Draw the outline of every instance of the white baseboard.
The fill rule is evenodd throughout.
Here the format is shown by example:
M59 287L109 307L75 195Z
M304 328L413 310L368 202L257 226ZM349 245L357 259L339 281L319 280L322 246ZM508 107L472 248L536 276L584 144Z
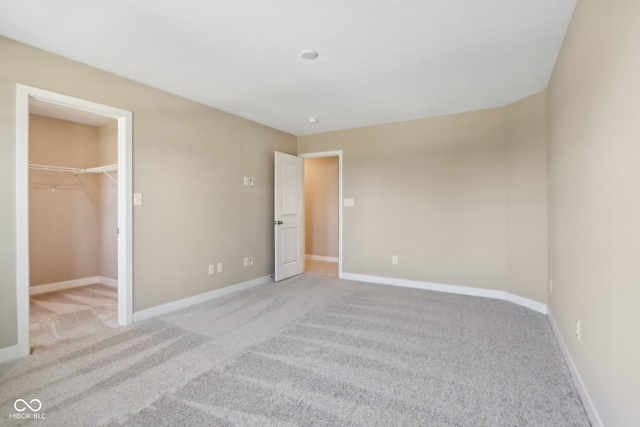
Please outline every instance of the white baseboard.
M29 288L30 295L32 295L62 290L99 283L109 286L118 287L118 280L100 276L89 277L54 283L35 286Z
M311 260L320 261L338 263L340 258L336 257L330 257L326 256L314 255L306 254L304 259Z
M102 284L113 287L117 288L118 286L118 280L102 276L99 276L99 283Z
M528 308L546 315L548 312L548 305L532 300L507 292L505 292L505 299L515 304Z
M343 273L339 274L341 279L380 284L420 289L473 296L504 300L523 306L543 314L547 314L547 305L502 291L478 288L433 283L402 279L391 278L350 273Z
M3 363L19 359L28 355L30 350L29 346L22 346L18 344L10 347L0 349L0 363Z
M29 287L30 294L32 295L55 291L99 283L100 281L99 276L92 276L94 277L89 277L54 283L35 286Z
M548 318L555 336L572 376L575 385L581 398L583 404L593 427L602 427L603 425L602 421L589 395L578 371L573 361L563 338L558 327L557 326L550 310L548 313Z
M233 285L211 291L191 297L175 301L133 313L133 323L138 322L169 313L198 304L204 302L231 294L274 281L271 276L265 276L259 278Z

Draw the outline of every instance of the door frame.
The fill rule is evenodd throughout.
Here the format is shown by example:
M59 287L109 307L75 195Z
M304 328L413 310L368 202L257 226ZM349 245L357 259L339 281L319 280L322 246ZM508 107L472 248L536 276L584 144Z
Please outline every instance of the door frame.
M29 103L30 99L51 103L116 119L118 124L118 302L118 324L123 325L132 324L133 314L132 213L132 112L17 83L16 100L16 246L17 257L16 286L17 308L17 357L27 356L30 352L29 321L30 288L29 269L29 160Z
M338 157L338 171L339 175L338 180L338 205L339 209L338 226L339 239L338 258L338 277L342 279L343 273L343 150L333 150L335 151L330 151L306 153L299 153L298 156L304 158L304 159L311 158Z

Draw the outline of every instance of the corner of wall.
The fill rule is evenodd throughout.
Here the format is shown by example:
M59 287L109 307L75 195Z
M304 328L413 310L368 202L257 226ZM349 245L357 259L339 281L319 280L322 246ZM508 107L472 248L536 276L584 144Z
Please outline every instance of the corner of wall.
M513 295L535 301L545 305L548 303L548 185L547 148L546 92L542 91L506 106L506 155L507 169L506 176L507 242L506 259L507 291Z

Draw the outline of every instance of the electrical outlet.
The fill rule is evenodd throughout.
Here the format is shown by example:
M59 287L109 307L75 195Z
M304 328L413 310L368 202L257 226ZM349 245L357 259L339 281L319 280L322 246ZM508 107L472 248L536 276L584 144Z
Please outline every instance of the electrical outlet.
M217 264L217 273L222 273L223 271L223 264L224 263L220 262L218 263Z
M581 323L579 319L576 319L575 322L575 334L578 341L580 341L581 337Z
M398 263L398 256L394 255L392 257L392 264L397 265Z
M209 275L211 275L215 274L216 268L216 266L214 265L209 265Z
M553 282L551 278L549 281L549 292L552 293L553 291Z

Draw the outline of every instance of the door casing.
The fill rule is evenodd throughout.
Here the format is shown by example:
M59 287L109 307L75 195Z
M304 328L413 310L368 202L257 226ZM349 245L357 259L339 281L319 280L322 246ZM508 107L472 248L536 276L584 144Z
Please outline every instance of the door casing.
M132 228L132 113L127 111L37 88L19 84L17 84L16 110L17 116L16 129L16 273L17 333L18 343L7 357L12 360L30 354L29 333L29 190L28 160L29 156L29 101L33 99L81 110L116 119L118 123L118 226L119 230L118 247L118 324L123 325L132 324L133 299Z

